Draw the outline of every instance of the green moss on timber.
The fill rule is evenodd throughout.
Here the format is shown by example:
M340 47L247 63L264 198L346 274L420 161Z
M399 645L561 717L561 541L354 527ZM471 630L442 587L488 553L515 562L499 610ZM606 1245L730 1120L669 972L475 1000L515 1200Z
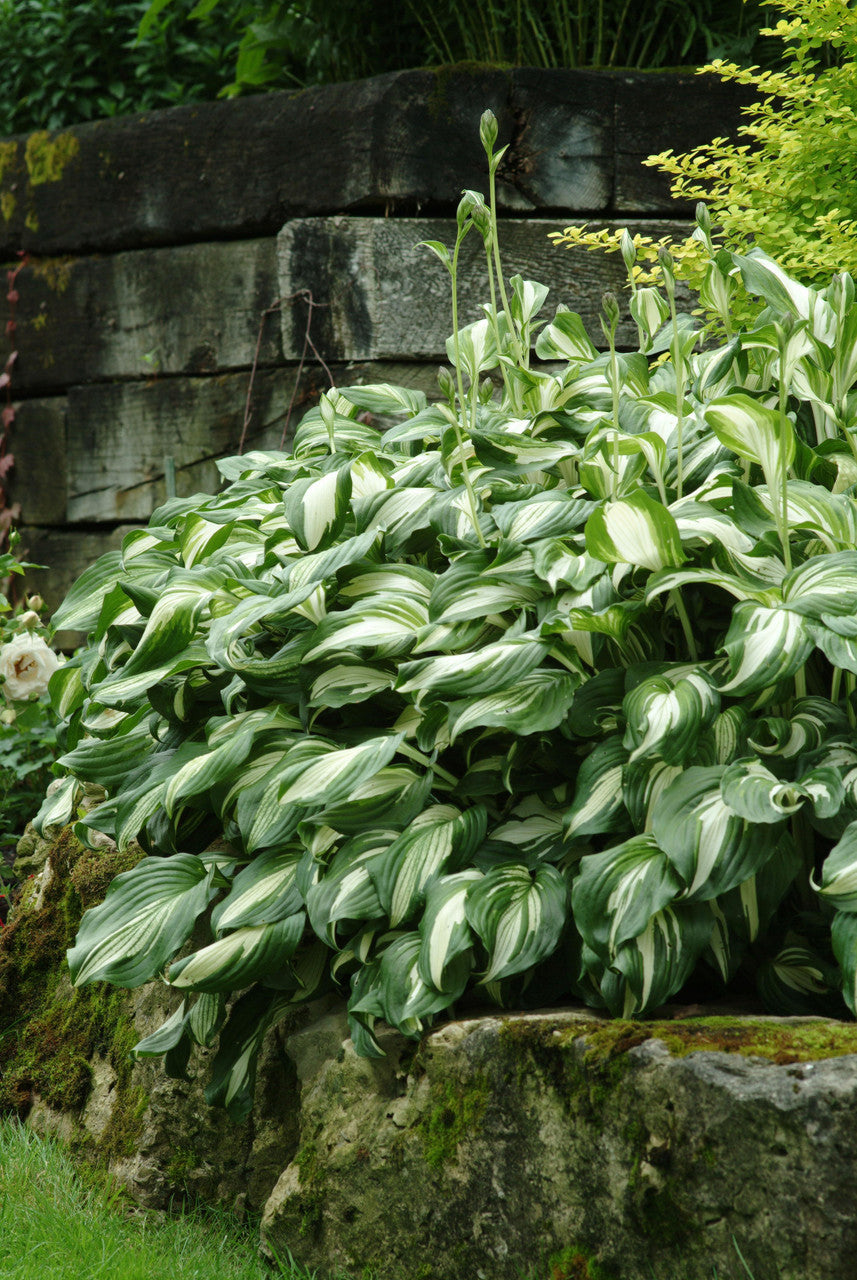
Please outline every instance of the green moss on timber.
M140 1087L132 1085L129 1053L137 1037L128 1013L126 994L102 982L78 989L71 988L65 965L65 952L73 941L88 894L104 888L114 874L134 864L140 853L88 853L67 828L50 849L48 879L40 909L19 909L0 937L0 1113L26 1115L36 1092L50 1106L63 1111L80 1112L91 1090L90 1062L96 1053L111 1064L116 1080L111 1118L97 1145L105 1159L130 1152L140 1131L142 1114L148 1101Z
M10 191L4 191L0 196L0 213L5 221L9 222L12 218L14 214L16 206L16 196Z
M2 183L10 170L14 168L17 162L18 150L18 144L13 141L4 141L0 143L0 183Z
M67 167L80 151L80 142L73 133L58 133L51 135L46 129L29 134L25 148L25 160L31 187L59 181Z
M59 294L64 293L70 284L75 259L69 255L62 257L36 258L31 263L31 268L34 276L45 282L50 290Z
M613 1280L589 1253L577 1246L569 1246L549 1258L547 1264L549 1280Z
M450 1162L455 1158L459 1144L465 1136L470 1135L481 1125L490 1097L490 1087L484 1075L478 1074L466 1086L461 1083L446 1080L433 1083L430 1094L430 1108L418 1125L422 1135L424 1156L428 1164L437 1168Z
M30 208L25 217L25 227L29 230L34 233L38 232L39 228L39 222L38 217L34 209Z

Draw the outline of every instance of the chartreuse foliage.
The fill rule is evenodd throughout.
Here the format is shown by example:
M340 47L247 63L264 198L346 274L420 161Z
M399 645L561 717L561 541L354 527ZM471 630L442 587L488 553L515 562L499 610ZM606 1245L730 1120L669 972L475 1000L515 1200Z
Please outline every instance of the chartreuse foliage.
M454 334L437 404L415 391L383 385L334 390L300 424L290 453L252 453L221 464L228 485L218 496L171 500L81 577L55 623L90 630L89 644L52 679L55 704L67 720L66 787L47 801L41 821L57 821L79 780L103 784L108 798L77 824L82 836L140 837L151 854L114 881L103 904L87 912L69 959L73 978L137 985L158 975L187 994L184 1005L137 1053L167 1053L168 1069L181 1071L191 1040L220 1039L209 1096L239 1116L248 1109L253 1057L267 1028L289 1007L335 985L348 995L352 1034L361 1053L377 1053L376 1018L412 1036L471 989L502 1005L573 995L625 1017L661 1005L701 968L723 983L752 975L771 1010L805 1012L857 1004L857 504L857 297L848 275L822 290L799 287L764 253L717 255L710 270L726 295L734 272L757 299L755 320L718 349L697 350L697 332L667 321L674 299L637 301L643 348L670 349L667 362L615 352L616 300L606 299L607 353L599 354L570 310L543 321L544 287L495 272L496 225L489 201L464 194L454 249L432 244L456 287L458 248L468 233L483 236L494 304ZM482 120L493 184L495 128Z
M745 253L752 245L761 248L798 280L824 286L836 271L857 272L857 163L857 96L853 71L857 52L857 10L849 0L763 0L778 19L759 33L779 54L779 66L763 69L717 58L698 70L753 89L757 98L743 109L745 119L735 140L718 136L682 155L669 150L644 161L671 176L671 195L683 201L705 200L729 247ZM708 270L709 256L693 241L668 245L708 312L723 310L711 296L719 277ZM570 227L559 238L566 245L614 251L620 248L621 232ZM650 282L658 247L650 238L636 237L641 263L636 269L642 283ZM745 319L753 313L738 279L726 286L730 296L738 285L740 298L731 300L732 313Z

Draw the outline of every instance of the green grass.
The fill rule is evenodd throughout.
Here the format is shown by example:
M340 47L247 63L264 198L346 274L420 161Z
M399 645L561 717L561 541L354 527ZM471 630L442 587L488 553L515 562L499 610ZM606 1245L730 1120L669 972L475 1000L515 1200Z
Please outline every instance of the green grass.
M310 1280L305 1271L284 1266L272 1274L256 1256L256 1234L226 1214L202 1210L188 1211L176 1216L135 1210L125 1192L104 1175L78 1165L56 1142L39 1138L17 1123L0 1122L0 1275L5 1280L146 1280L162 1275L172 1280L273 1280Z

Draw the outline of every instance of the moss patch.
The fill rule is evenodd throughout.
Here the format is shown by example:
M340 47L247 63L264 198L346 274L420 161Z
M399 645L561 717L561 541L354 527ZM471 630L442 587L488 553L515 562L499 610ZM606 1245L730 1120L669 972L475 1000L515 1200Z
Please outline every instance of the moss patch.
M58 294L65 293L70 283L75 259L71 256L36 258L31 261L31 269L35 277L45 282L50 290Z
M18 144L14 141L4 141L0 143L0 183L4 180L10 170L16 166L18 153Z
M489 1083L484 1075L478 1074L466 1086L461 1083L447 1080L436 1082L431 1089L429 1110L417 1125L422 1135L424 1157L429 1165L438 1168L454 1160L460 1143L465 1137L470 1136L481 1126L491 1094Z
M47 131L43 130L29 134L25 148L25 161L31 186L35 186L58 181L62 178L64 171L80 151L79 139L73 133L59 133L52 135Z
M685 1019L643 1021L548 1018L530 1021L523 1018L505 1020L500 1032L501 1042L527 1049L548 1069L564 1056L575 1040L584 1039L589 1063L613 1060L648 1040L659 1039L675 1057L683 1057L695 1051L713 1051L765 1058L780 1065L818 1061L857 1053L857 1022L839 1022L823 1018L808 1021L780 1022L772 1020L718 1016L704 1016Z
M140 1120L147 1101L141 1089L131 1085L130 1050L138 1037L127 1011L127 994L102 982L77 989L71 987L65 964L65 952L73 941L84 907L99 899L113 876L139 860L140 852L86 852L67 827L53 845L48 860L49 876L40 910L19 910L0 936L0 1112L25 1117L37 1092L51 1108L79 1113L91 1091L90 1061L96 1053L109 1062L116 1076L115 1101L110 1122L96 1145L105 1157L129 1153L140 1130Z
M765 1058L777 1064L805 1063L857 1053L857 1023L836 1022L823 1019L807 1022L782 1023L763 1019L741 1019L719 1016L667 1021L637 1022L620 1021L599 1023L596 1029L584 1032L588 1051L600 1057L612 1058L650 1039L657 1039L664 1043L674 1057L683 1057L695 1051L715 1051Z

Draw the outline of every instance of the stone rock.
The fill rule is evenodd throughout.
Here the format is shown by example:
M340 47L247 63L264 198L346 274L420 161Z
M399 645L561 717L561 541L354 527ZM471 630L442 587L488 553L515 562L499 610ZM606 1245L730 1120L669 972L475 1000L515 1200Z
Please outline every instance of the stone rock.
M819 1020L706 1018L652 1024L604 1023L581 1010L478 1018L441 1027L416 1046L390 1033L385 1060L369 1061L356 1057L341 1013L285 1039L301 1087L300 1146L265 1205L263 1240L309 1267L341 1269L357 1277L367 1268L389 1280L519 1280L520 1276L590 1277L590 1258L613 1280L705 1280L742 1274L735 1241L756 1280L828 1280L857 1274L857 1135L853 1121L857 1092L857 1027Z

